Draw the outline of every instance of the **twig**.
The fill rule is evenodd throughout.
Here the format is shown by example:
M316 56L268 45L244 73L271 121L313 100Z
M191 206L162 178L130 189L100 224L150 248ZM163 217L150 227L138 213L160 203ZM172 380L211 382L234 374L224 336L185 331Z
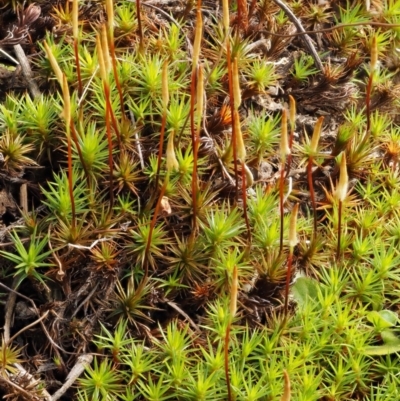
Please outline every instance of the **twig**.
M4 50L0 48L0 53L1 53L17 65L21 64L20 63L5 51Z
M32 72L30 67L29 62L20 44L14 46L14 51L17 58L21 66L22 72L27 82L30 91L33 97L36 98L40 96L41 94L38 86L34 80Z
M17 292L10 292L8 296L7 301L5 307L5 313L4 334L4 344L8 344L10 340L10 334L11 322L17 296ZM16 285L18 281L18 277L15 277L13 281L12 285L13 289Z
M297 18L289 7L285 3L280 0L273 0L287 15L291 22L296 26L297 30L303 34L301 38L311 54L314 60L315 64L322 73L324 68L322 63L316 50L310 38L306 33L301 23Z
M0 287L28 301L33 307L37 316L40 316L40 313L33 300L19 292L7 286L0 281ZM50 336L45 326L42 321L40 321L42 328L46 335L50 343L56 348L67 354L72 355L76 355L76 353L70 352L67 351L60 346L56 344L52 338Z
M25 331L30 328L34 326L46 318L50 311L48 310L38 319L26 326L25 326L10 338L8 342L5 343L7 347L15 338L16 338Z
M196 325L194 321L175 303L165 298L164 297L164 301L171 307L181 314L187 319L189 323L197 332L201 332L200 328Z
M84 304L89 301L92 296L93 296L96 291L99 284L99 282L98 282L87 296L75 310L71 317L71 321L73 319Z
M93 354L85 354L80 356L79 356L76 363L68 375L65 382L59 390L50 397L50 401L55 401L59 399L71 386L82 373L88 365L90 365L93 359Z
M27 213L28 211L28 207L27 188L27 183L23 183L20 188L20 207L23 212Z
M10 380L8 378L1 375L0 376L0 380L2 380L19 391L21 393L30 400L39 400L39 397L34 396L31 392L26 391L26 390ZM49 397L48 400L50 400Z

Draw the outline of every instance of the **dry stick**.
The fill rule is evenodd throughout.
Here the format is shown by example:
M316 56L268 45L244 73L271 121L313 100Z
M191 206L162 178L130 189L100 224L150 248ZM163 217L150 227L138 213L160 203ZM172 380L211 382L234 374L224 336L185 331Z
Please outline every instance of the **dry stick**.
M164 298L163 301L165 301L168 305L174 309L179 313L183 315L188 321L191 326L199 333L203 332L202 331L190 317L190 316L183 311L175 302L171 301L166 298Z
M400 27L400 24L383 23L371 21L366 22L352 23L340 24L327 28L316 30L298 32L291 34L280 34L265 30L260 30L259 33L266 33L270 35L278 37L287 38L296 37L306 35L320 33L326 33L334 31L340 29L350 27L366 26L379 27L392 28L396 28Z
M20 188L20 207L23 212L27 213L28 211L28 207L27 188L27 183L23 183Z
M23 388L13 382L6 377L0 375L0 380L2 380L19 391L20 393L25 395L26 399L31 400L39 401L40 400L39 396L36 396L32 395L31 391L27 391ZM45 397L46 401L50 401L50 394L49 397Z
M86 354L79 356L76 363L68 375L62 387L53 394L50 399L51 401L55 401L59 399L71 386L82 373L86 368L86 367L90 365L93 359L93 355L89 354Z
M28 301L33 307L37 316L40 316L40 313L33 300L21 293L7 286L0 281L0 287ZM47 330L42 321L41 320L41 325L44 332L45 332L48 339L51 344L56 348L62 351L67 354L72 355L76 355L76 353L69 352L65 350L54 342L47 331ZM56 352L58 352L57 349Z
M288 17L291 21L296 27L298 31L302 33L303 36L301 37L305 45L308 49L314 60L315 64L322 73L324 68L322 63L316 50L310 38L307 34L300 22L289 7L284 3L280 0L273 0L280 8L284 10Z
M23 333L23 332L39 323L46 318L50 311L48 309L41 317L28 325L25 326L12 336L8 341L9 342L5 342L6 347L7 346L12 343L13 340Z
M10 339L10 332L12 317L14 310L15 305L17 296L16 292L13 291L9 293L5 307L5 321L3 329L3 333L5 344L8 344ZM17 285L19 277L15 277L12 284L12 288L13 288Z
M1 286L9 291L9 295L5 307L5 322L3 330L4 342L4 347L7 347L11 343L14 338L20 334L25 330L30 327L42 321L46 317L49 312L48 311L40 318L34 322L20 330L17 334L10 338L10 331L12 316L17 296L18 295L22 295L10 288L0 283L0 287ZM22 366L18 364L14 364L21 374L26 375L32 383L34 379L32 375L25 371ZM50 396L44 388L43 391L43 396L46 400L50 400ZM24 296L22 296L31 302L35 309L37 315L40 316L39 312L36 307L33 301L28 298ZM15 287L19 277L15 277L12 284L12 287ZM19 386L15 385L15 387L19 389ZM13 385L15 383L9 382Z
M22 72L27 82L30 91L33 97L36 98L40 96L41 94L38 86L35 81L30 67L29 62L20 44L14 46L14 51L17 58L21 66Z

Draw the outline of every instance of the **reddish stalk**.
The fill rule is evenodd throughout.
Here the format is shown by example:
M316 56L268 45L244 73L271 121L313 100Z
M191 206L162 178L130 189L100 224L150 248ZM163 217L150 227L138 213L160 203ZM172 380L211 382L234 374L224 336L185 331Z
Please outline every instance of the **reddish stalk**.
M196 230L197 224L197 189L198 191L197 178L197 134L195 124L195 115L194 110L195 106L196 86L196 69L193 69L191 77L191 84L190 115L190 120L191 134L193 153L193 160L192 185L192 196L193 218L193 234Z
M252 239L251 229L250 225L247 210L247 180L245 170L245 164L242 160L242 166L241 164L242 170L242 195L243 209L246 226L248 239L250 245Z
M69 132L67 135L67 141L68 163L68 174L69 188L69 192L71 203L71 207L72 219L71 228L74 229L76 225L76 216L75 203L73 191L73 178L72 159L72 155L71 136Z
M340 259L341 253L341 235L342 217L342 207L343 203L340 199L339 201L338 210L338 238L336 254L336 259L337 261Z
M284 220L284 186L285 178L286 162L287 158L291 153L288 143L287 130L287 113L285 109L283 109L282 114L281 131L282 129L281 136L280 146L281 166L279 186L279 199L280 221L280 254L282 253L283 247L283 242Z
M122 118L125 119L125 104L121 87L117 70L117 63L115 53L115 46L113 41L114 40L110 41L110 50L113 69L113 72L115 81L119 96L121 112Z
M336 188L335 194L335 198L338 202L338 241L337 246L336 259L339 260L341 252L340 253L341 245L342 218L343 201L344 202L347 196L348 188L348 177L346 161L346 156L343 151L342 156L340 163L340 172L339 181Z
M284 315L286 319L288 312L288 307L289 291L291 278L292 272L293 248L290 248L287 265L287 270L285 288L285 292L284 311Z
M237 27L238 31L243 30L244 34L247 30L248 26L248 21L249 17L248 16L248 12L247 1L245 0L237 0Z
M78 97L80 98L83 92L83 87L81 77L81 71L79 58L78 45L78 40L76 37L74 40L74 44L75 62L77 74L78 86Z
M64 105L64 109L63 113L65 121L67 141L67 154L68 176L69 194L70 196L72 217L71 228L75 230L76 224L76 216L75 203L73 191L73 180L72 157L72 151L71 136L70 127L72 122L70 97L68 85L67 80L65 74L62 74L62 88Z
M313 237L316 238L317 228L317 221L316 208L315 193L313 184L312 173L312 167L314 162L314 158L318 153L318 145L322 128L322 124L324 120L324 117L320 117L315 125L310 148L309 159L307 167L307 174L311 200L312 204L314 221L314 232Z
M279 200L280 222L280 243L279 252L281 255L283 248L283 244L284 222L284 191L285 171L285 167L284 164L281 168L280 176L279 189Z
M141 18L141 12L140 14L141 6L141 2L140 0L136 0L136 10L138 22L139 40L139 50L140 54L144 55L144 49L143 34Z
M233 76L232 72L232 68L230 48L230 42L228 37L226 41L227 51L227 60L228 78L229 90L230 104L232 119L231 126L232 124L232 139L231 137L232 148L234 167L235 178L236 190L236 196L238 196L239 190L239 177L237 163L237 156L236 127L235 114L236 112L234 104Z
M237 266L234 266L233 272L232 283L230 291L230 299L229 318L226 330L224 341L224 365L228 396L228 401L232 401L232 394L230 381L229 368L229 349L230 337L231 325L236 314L237 308L238 284L238 271Z
M157 165L156 180L156 191L158 187L159 175L164 141L165 129L167 118L167 109L169 101L168 75L168 63L167 61L163 63L162 74L162 104L163 108L162 115L161 131L160 133L159 148Z
M228 401L232 401L232 396L230 380L229 369L229 350L230 336L231 322L229 322L226 331L224 345L224 365L225 375L227 387L228 397Z
M367 134L366 139L368 135L369 137L370 130L371 110L371 97L373 82L373 73L371 73L368 82L366 90L366 109L367 125L366 130Z
M110 115L112 118L112 112L110 108L111 106L109 101L106 101L106 116L105 120L106 124L106 129L108 145L108 163L110 171L109 177L110 183L109 189L110 195L110 214L112 210L114 202L113 181L113 152L112 154L113 148L111 130L110 119ZM103 84L106 99L110 100L109 99L109 89L108 85L105 81Z
M287 267L286 281L285 290L285 294L284 313L285 319L287 318L288 310L289 289L292 273L292 266L294 249L298 242L297 235L297 219L299 204L297 203L294 207L291 214L289 232L289 253Z
M88 171L82 153L79 143L77 135L74 124L71 119L70 125L71 135L72 133L72 138L76 146L79 158L81 162L83 170L84 170L85 176L88 183L88 187L90 187L89 182L90 184L90 179Z
M371 106L371 96L373 84L374 76L378 60L378 52L376 36L373 36L372 41L371 51L370 72L369 78L366 90L366 103L367 125L367 131L366 140L370 133Z
M161 189L160 193L155 209L152 219L150 223L150 228L146 245L143 261L143 265L145 270L143 278L138 288L138 294L142 290L146 282L148 275L148 256L152 239L152 237L159 212L161 204L162 199L163 199L168 182L169 178L168 173L165 181Z
M197 204L198 182L198 146L200 131L202 111L203 83L199 81L203 79L201 70L201 77L199 77L199 59L201 47L201 43L203 34L203 22L201 10L201 0L199 0L197 4L196 15L196 22L195 35L193 47L193 64L191 76L191 84L190 91L191 95L190 106L190 123L193 154L192 190L193 222L193 232L192 230L193 239L196 232L197 226ZM199 119L198 125L196 128L195 117L195 98L197 102L197 108L202 110L197 110L198 119Z
M166 118L166 113L164 112L162 116L161 128L159 144L158 158L157 163L156 179L155 184L156 182L156 188L158 188L159 176L161 164L162 155L164 139L165 134Z
M315 193L313 184L312 171L313 162L313 158L312 155L309 159L307 167L307 174L310 193L311 202L312 204L313 214L314 222L313 220L314 231L313 235L314 239L316 237L317 229L317 219L316 208Z
M112 123L117 139L118 143L120 144L120 135L117 121L116 120L115 115L112 109L112 106L110 96L109 86L107 84L107 92L106 89L104 89L105 91L106 109L107 107L109 111L109 115L111 118Z
M289 123L290 127L289 140L289 146L290 152L287 159L287 166L286 171L288 175L289 173L291 168L292 158L292 153L291 151L293 146L294 136L295 127L296 107L296 103L294 98L290 95L289 96Z

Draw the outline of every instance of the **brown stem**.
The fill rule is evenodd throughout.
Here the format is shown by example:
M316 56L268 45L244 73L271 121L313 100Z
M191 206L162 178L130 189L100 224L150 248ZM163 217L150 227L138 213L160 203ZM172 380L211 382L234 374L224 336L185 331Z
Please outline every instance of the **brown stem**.
M111 116L112 123L117 139L118 143L120 143L120 135L117 122L113 111L110 97L110 92L108 84L107 85L107 93L105 90L106 109L108 106L109 114L110 118Z
M165 193L169 178L168 173L161 189L160 193L155 209L150 225L150 229L148 235L143 261L143 265L145 270L143 278L137 289L137 293L140 293L146 283L148 275L148 256L152 239L152 237L157 218L158 217L162 199Z
M74 41L74 46L75 62L77 74L78 84L78 98L80 99L82 95L83 91L83 87L81 77L81 72L79 56L78 45L79 44L77 38L75 38Z
M141 10L141 2L140 0L136 0L136 12L138 21L139 41L139 50L140 54L144 55L144 50L143 33L142 26L140 8Z
M115 81L119 96L120 104L122 118L125 119L125 104L121 87L117 70L117 63L115 53L115 46L113 41L111 41L109 45L110 47L111 56L113 69L113 73L114 75ZM121 140L118 137L119 141Z
M288 259L287 268L286 281L285 290L285 294L284 313L285 319L286 319L288 312L289 289L292 271L293 250L293 247L290 247Z
M230 104L232 120L232 138L231 138L234 166L235 179L236 187L236 196L238 196L239 190L239 179L237 163L236 129L235 113L237 112L234 106L233 80L230 46L229 36L226 40L227 54L227 62L228 74L229 90Z
M161 130L160 134L159 147L158 155L157 166L155 185L156 189L158 188L159 176L160 171L162 154L163 148L165 129L167 117L165 109L162 116Z
M242 160L242 166L241 164L242 170L242 194L243 210L247 231L248 235L248 239L249 245L250 245L252 238L251 230L247 211L247 183L245 171L245 164Z
M344 203L340 200L339 199L338 214L338 238L336 256L336 260L339 261L341 253L341 230L342 212L342 203Z
M109 185L110 199L110 208L109 210L111 214L114 202L113 179L113 148L111 132L110 120L110 116L112 116L112 112L110 108L111 106L109 101L107 101L110 97L108 84L104 82L104 89L106 100L106 118L105 117L106 125L106 129L108 145L108 162L110 171L109 175L110 187Z
M230 334L231 322L229 322L226 331L224 345L224 364L226 381L227 387L228 397L228 401L232 401L232 397L230 380L229 369L229 350Z
M280 221L280 245L279 252L281 255L283 248L283 243L284 221L284 191L285 169L285 165L283 164L281 168L281 172L279 186L279 199Z
M72 221L71 226L72 224L72 229L74 229L76 225L76 216L75 203L73 191L73 178L72 173L73 175L72 164L72 152L71 139L71 135L72 134L68 133L67 137L68 167L69 192L71 203ZM71 124L71 120L69 123Z
M314 158L310 157L308 162L307 171L308 182L310 191L310 196L312 205L314 221L314 231L313 235L314 239L316 237L317 229L317 221L316 208L315 193L313 184L312 173L313 159Z
M80 145L78 139L74 124L72 120L71 119L70 125L70 129L72 137L73 140L76 146L79 158L81 162L83 170L84 170L85 176L88 183L88 187L90 187L90 179L86 164L84 160Z
M193 68L191 76L191 86L190 90L191 94L190 105L190 124L191 134L193 153L193 161L192 184L192 196L193 218L193 229L192 233L194 234L196 230L197 224L197 192L198 188L197 181L197 134L195 124L195 116L194 109L195 105L196 87L196 73L197 69Z
M374 73L372 71L371 73L368 82L366 90L366 111L367 121L366 136L365 140L369 137L370 131L371 108L371 97L373 81L373 77Z

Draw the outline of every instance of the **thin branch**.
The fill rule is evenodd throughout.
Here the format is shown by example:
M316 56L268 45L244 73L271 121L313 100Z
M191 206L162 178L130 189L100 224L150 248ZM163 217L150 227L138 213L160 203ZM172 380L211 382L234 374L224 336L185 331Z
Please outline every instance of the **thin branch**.
M85 354L80 356L79 356L76 363L68 375L65 382L59 390L51 396L50 401L55 401L59 399L71 386L82 373L88 365L90 365L93 359L93 355L89 354Z
M302 39L305 45L308 49L314 60L315 64L322 73L324 68L322 63L316 50L310 38L307 34L301 23L297 18L289 7L285 3L280 0L273 0L287 15L290 20L297 28L298 32L302 33L301 39Z
M33 77L32 71L30 67L29 62L20 44L14 46L14 51L17 58L21 66L22 72L27 82L30 91L33 97L36 98L40 96L41 94L40 90Z

